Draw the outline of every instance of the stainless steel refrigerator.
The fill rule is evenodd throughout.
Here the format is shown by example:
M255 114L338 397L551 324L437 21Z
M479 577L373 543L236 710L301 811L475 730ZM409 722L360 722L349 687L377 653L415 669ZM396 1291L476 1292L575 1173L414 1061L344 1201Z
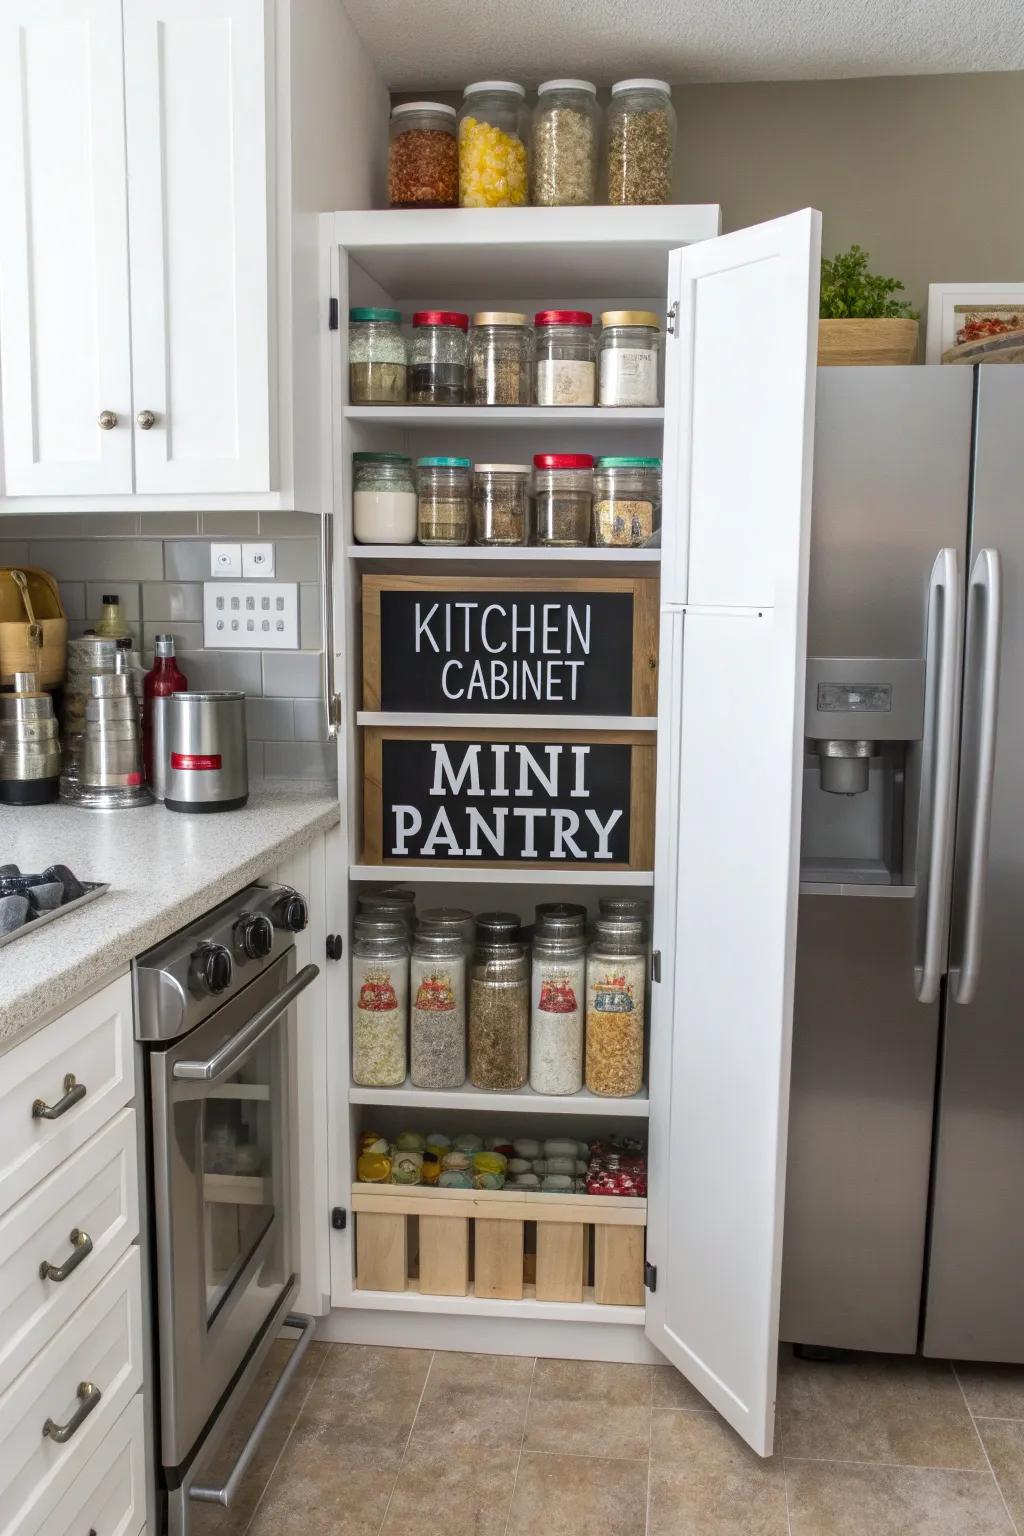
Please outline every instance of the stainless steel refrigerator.
M806 1345L1024 1362L1024 902L1024 367L831 369L819 371L813 509L802 871L782 1293L782 1338Z

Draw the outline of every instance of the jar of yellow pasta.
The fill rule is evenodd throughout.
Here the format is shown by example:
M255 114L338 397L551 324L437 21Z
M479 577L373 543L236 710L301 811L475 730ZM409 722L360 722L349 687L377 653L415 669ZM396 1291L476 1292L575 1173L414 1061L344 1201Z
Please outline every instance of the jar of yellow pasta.
M525 88L513 82L489 80L476 82L466 87L458 121L460 200L461 207L497 207L526 205L528 198L527 147L529 135L529 112L525 102Z

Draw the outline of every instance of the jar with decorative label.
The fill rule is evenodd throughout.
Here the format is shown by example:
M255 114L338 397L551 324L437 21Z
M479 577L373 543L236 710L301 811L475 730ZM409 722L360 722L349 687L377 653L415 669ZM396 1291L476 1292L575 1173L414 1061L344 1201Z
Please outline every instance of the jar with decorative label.
M597 402L597 381L596 354L592 314L585 311L547 310L536 313L534 320L536 356L536 404L546 406L574 406L593 407Z
M398 1086L406 1081L410 948L408 930L404 922L369 916L357 916L353 925L352 962L352 1075L355 1084L368 1087Z
M410 1078L415 1087L427 1089L454 1089L464 1085L466 1073L466 956L461 934L457 931L435 931L420 926L413 942L410 966Z
M604 407L650 407L659 405L659 368L660 334L658 317L655 313L641 310L604 311L601 316L602 329L599 344L599 404Z
M602 547L643 547L661 526L661 459L627 456L603 456L597 460L594 473L593 528L595 545Z
M585 1073L586 1087L600 1096L627 1097L639 1093L643 1083L644 1021L647 961L643 924L638 918L621 916L596 919L587 961L586 1064Z
M534 930L532 950L530 1065L530 1084L534 1092L559 1095L578 1093L583 1084L583 1049L586 996L586 941L582 917L549 913L541 918Z

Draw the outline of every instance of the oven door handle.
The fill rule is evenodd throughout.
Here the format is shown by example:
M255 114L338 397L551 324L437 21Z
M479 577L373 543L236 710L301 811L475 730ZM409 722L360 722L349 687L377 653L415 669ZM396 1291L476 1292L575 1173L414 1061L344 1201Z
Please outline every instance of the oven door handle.
M314 981L319 974L319 967L312 963L303 967L278 995L260 1009L243 1028L207 1060L183 1060L173 1064L172 1075L175 1079L213 1083L235 1068L238 1063L275 1024L300 993Z

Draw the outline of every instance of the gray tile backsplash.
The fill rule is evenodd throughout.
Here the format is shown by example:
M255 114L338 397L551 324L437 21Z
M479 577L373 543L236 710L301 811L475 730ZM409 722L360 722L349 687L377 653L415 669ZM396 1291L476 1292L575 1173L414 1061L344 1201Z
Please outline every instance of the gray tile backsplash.
M319 653L278 651L264 653L263 665L264 692L267 696L297 699L302 698L313 699L322 697L321 680L321 659Z

